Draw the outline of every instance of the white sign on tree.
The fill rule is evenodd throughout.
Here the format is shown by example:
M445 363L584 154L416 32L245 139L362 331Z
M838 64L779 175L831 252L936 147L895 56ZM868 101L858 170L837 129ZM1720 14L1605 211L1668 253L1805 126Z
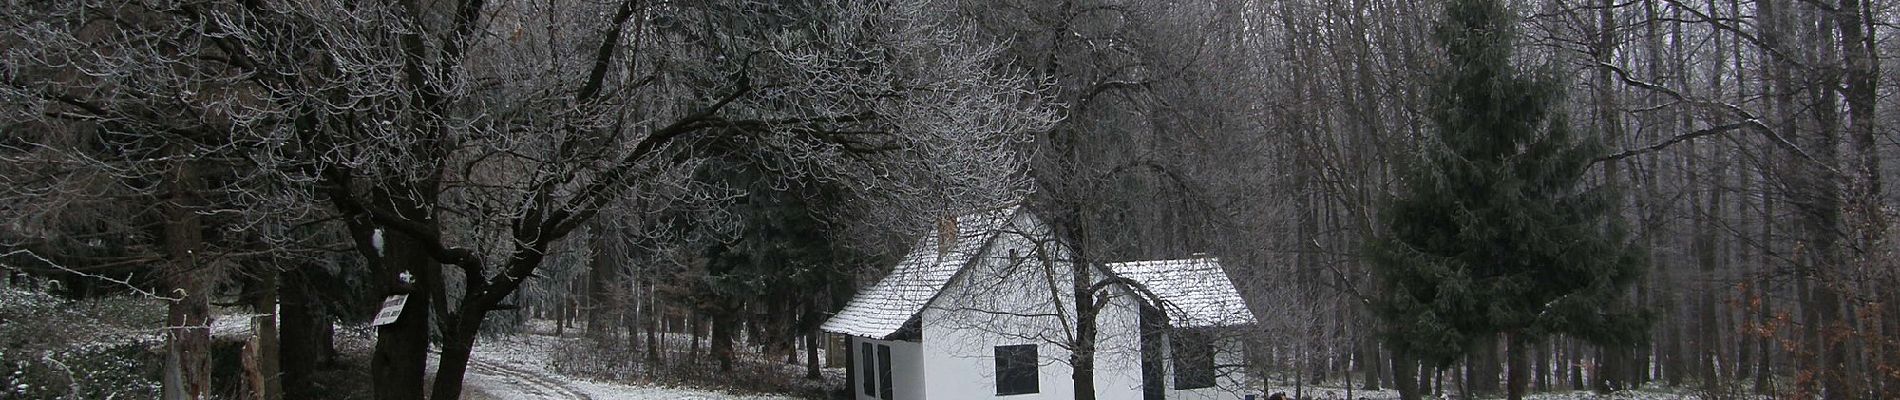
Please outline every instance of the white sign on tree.
M407 294L387 296L381 308L371 323L371 327L386 325L395 322L401 315L408 296Z

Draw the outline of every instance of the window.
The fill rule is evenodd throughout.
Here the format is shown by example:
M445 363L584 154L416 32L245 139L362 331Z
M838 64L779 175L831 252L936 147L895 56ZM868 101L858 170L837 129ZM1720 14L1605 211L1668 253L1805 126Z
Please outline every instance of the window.
M878 345L878 369L880 376L881 386L880 398L887 400L893 399L893 380L891 368L891 359L890 348L886 345Z
M868 396L873 396L877 395L876 370L875 356L872 343L862 343L861 349L862 359L860 370L863 372L861 380L863 393Z
M1007 395L1039 393L1039 375L1038 370L1039 362L1036 345L1019 345L999 346L995 347L996 376L996 385L997 395Z
M1206 332L1197 330L1178 330L1171 333L1170 345L1173 351L1174 385L1177 390L1195 389L1211 387L1215 385L1215 374L1214 351L1211 340Z

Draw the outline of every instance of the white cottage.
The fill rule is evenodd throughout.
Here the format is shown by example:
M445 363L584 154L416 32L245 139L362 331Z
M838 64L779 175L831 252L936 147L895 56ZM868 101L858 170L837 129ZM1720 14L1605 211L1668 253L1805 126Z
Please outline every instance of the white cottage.
M995 398L1022 399L1071 399L1074 387L1066 344L1074 323L1071 268L1065 266L1066 252L1037 218L1017 205L962 215L919 239L913 249L884 279L858 293L844 309L823 324L822 330L847 336L852 358L849 385L856 399L906 400ZM1134 283L1113 285L1098 320L1095 386L1099 400L1238 398L1239 376L1215 366L1243 365L1236 329L1255 321L1216 258L1204 258L1116 263L1097 268L1098 283L1112 272Z

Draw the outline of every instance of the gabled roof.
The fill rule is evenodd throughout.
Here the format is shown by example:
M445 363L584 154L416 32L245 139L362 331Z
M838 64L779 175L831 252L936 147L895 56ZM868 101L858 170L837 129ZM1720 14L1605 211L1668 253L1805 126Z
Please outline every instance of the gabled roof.
M1117 275L1134 281L1160 299L1163 304L1156 306L1164 310L1171 326L1180 328L1217 327L1253 324L1255 319L1217 258L1201 257L1199 258L1112 263L1105 265ZM1151 304L1146 296L1136 296Z
M885 340L901 329L905 323L918 314L963 268L984 251L991 239L1014 218L1021 206L1012 206L959 215L954 221L955 240L946 249L943 245L941 229L926 233L891 273L875 284L855 295L844 308L821 326L824 331Z

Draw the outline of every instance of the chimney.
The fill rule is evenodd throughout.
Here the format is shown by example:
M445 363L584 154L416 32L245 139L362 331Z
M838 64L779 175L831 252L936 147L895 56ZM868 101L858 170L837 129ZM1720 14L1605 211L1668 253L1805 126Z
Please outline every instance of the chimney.
M956 219L952 217L941 218L938 224L939 246L939 251L940 255L948 252L955 245L958 238L958 228Z

